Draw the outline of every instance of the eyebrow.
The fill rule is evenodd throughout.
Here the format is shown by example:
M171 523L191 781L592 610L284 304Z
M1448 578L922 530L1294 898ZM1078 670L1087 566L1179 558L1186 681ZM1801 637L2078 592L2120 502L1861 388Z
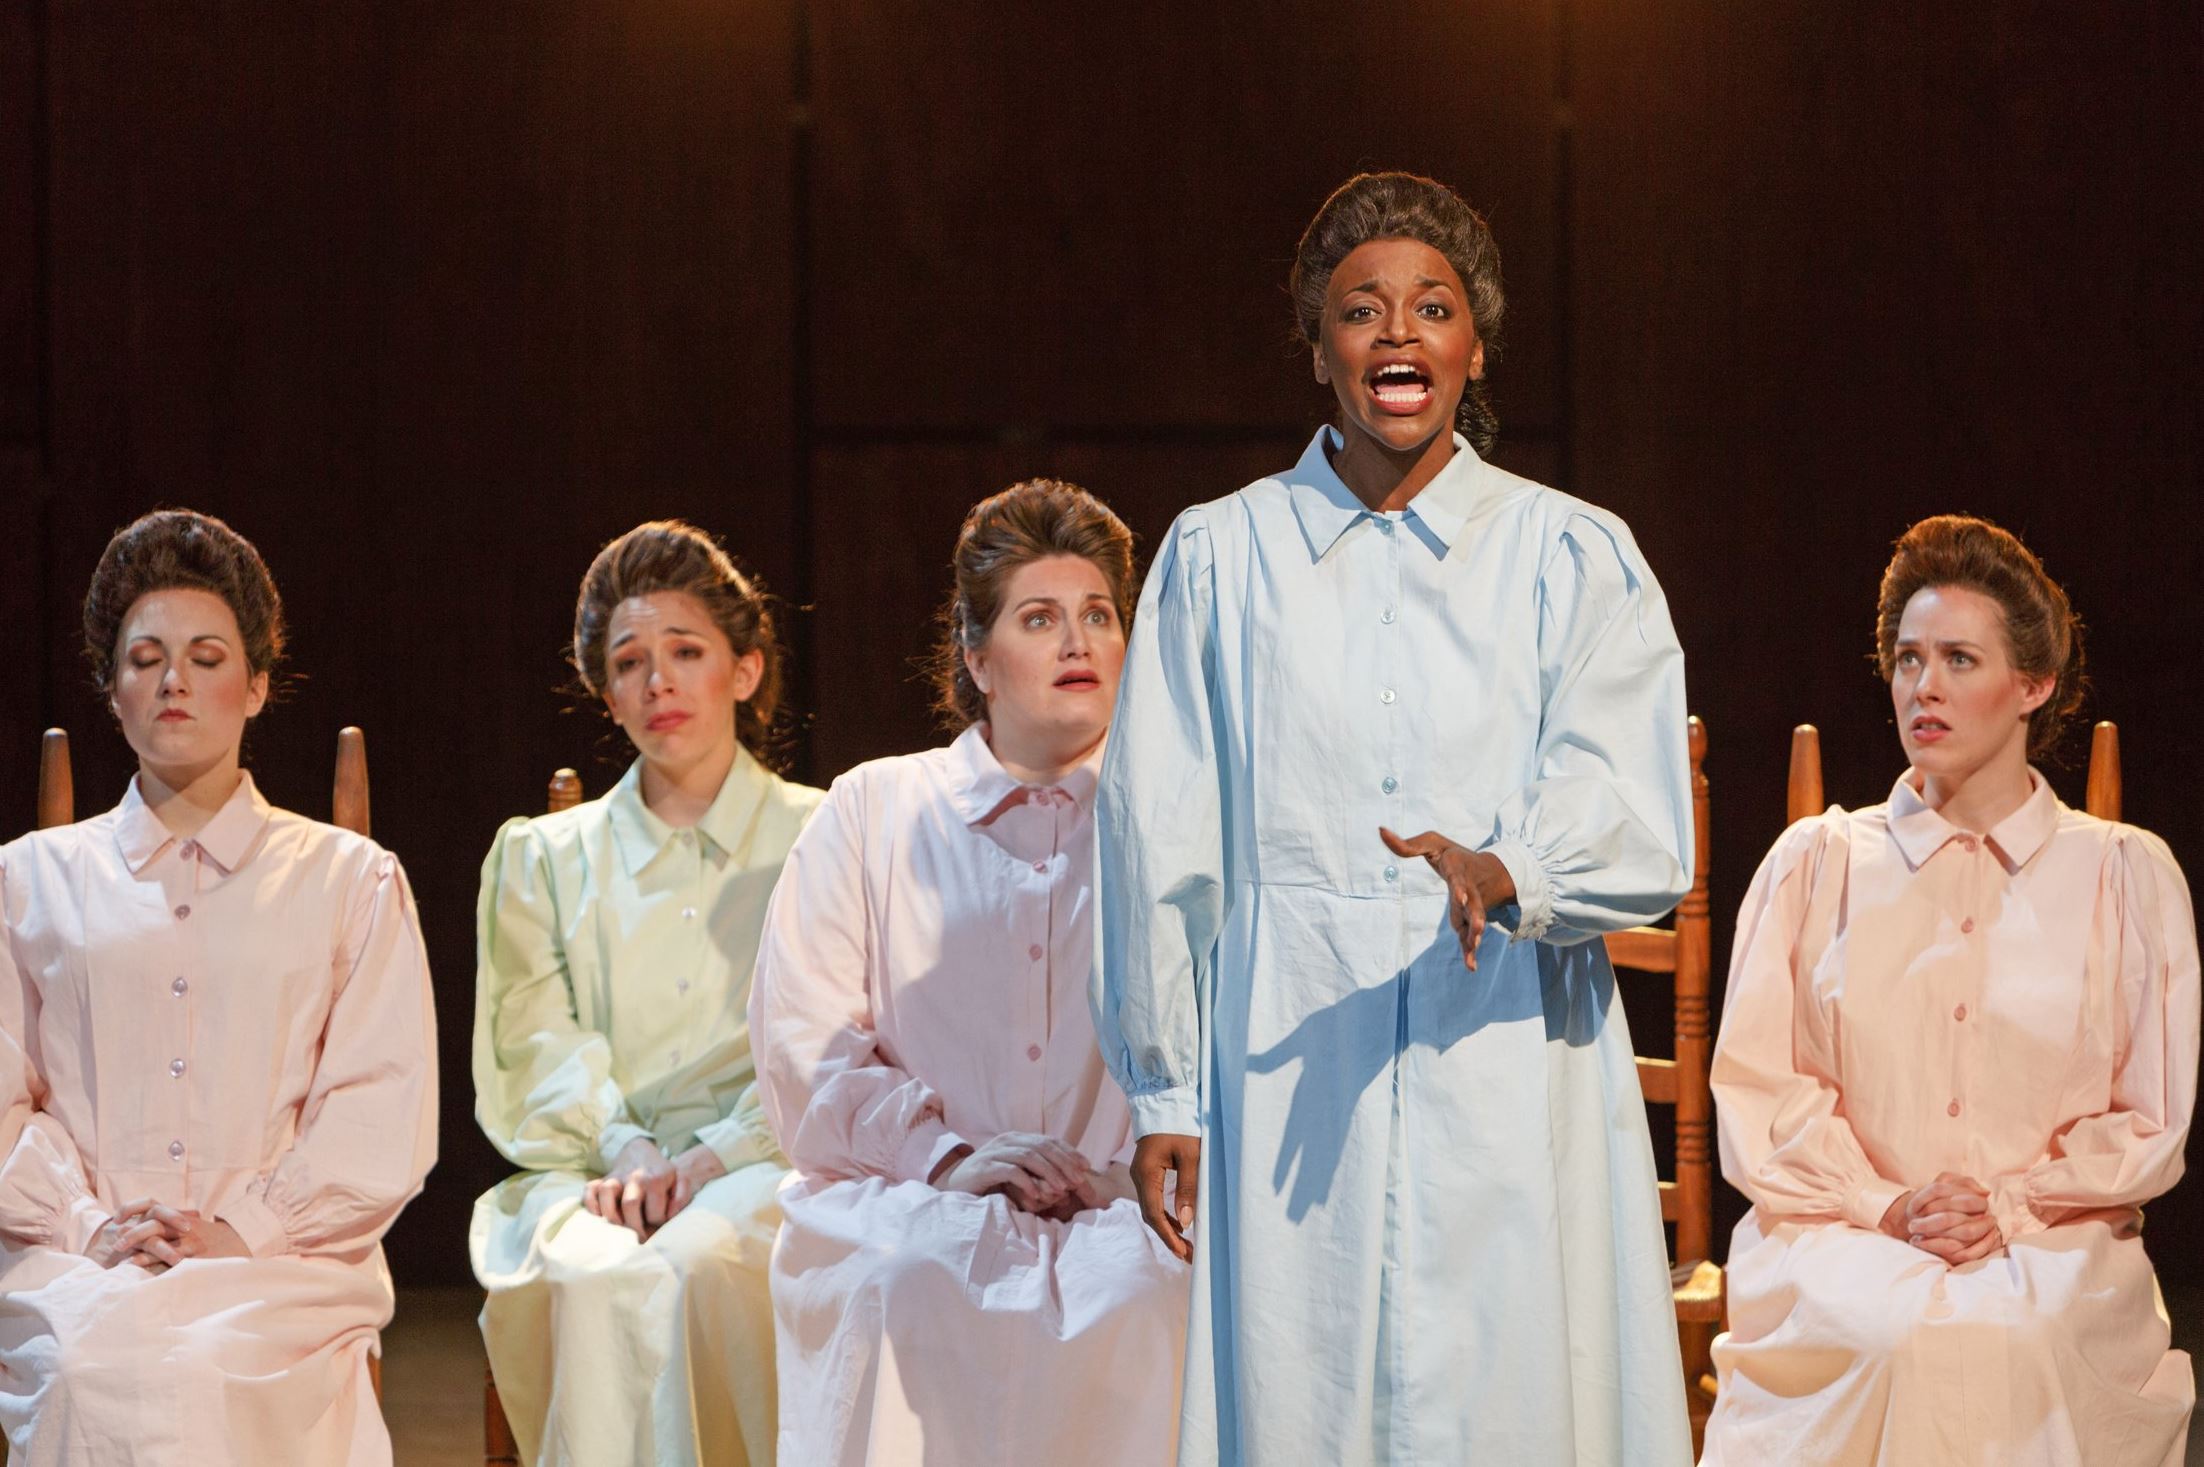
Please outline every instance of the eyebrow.
M217 633L207 632L193 635L186 639L185 645L189 646L202 642L214 642L226 648L231 645L227 638ZM140 633L132 638L129 645L134 646L149 642L159 646L166 645L164 639L149 633Z
M639 633L635 628L629 628L610 641L607 651L616 649L637 638ZM668 626L665 630L665 634L693 637L701 637L703 633L680 626Z
M1943 639L1932 643L1940 650L1960 650L1981 651L1981 645L1966 639ZM1908 638L1900 637L1894 645L1898 648L1918 648L1924 645L1924 640L1920 638Z
M1022 610L1029 606L1045 606L1059 609L1062 604L1057 598L1046 596L1030 596L1021 600L1013 609ZM1084 594L1081 599L1082 604L1097 601L1108 602L1112 599L1103 591L1091 591Z

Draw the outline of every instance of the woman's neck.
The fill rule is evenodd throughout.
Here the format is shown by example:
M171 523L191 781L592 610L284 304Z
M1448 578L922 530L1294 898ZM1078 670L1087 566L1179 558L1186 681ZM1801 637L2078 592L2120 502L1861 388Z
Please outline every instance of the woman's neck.
M1440 431L1424 444L1409 450L1395 450L1350 424L1342 430L1342 445L1335 451L1327 449L1329 460L1344 484L1373 513L1405 509L1451 461L1456 451L1451 432Z
M159 769L141 761L138 777L139 795L149 809L168 832L185 840L196 836L218 813L239 788L244 777L235 749L226 756L206 766Z
M731 741L723 748L714 750L680 768L662 765L644 758L641 777L641 796L647 808L670 827L687 828L697 825L716 800L738 757L739 743Z
M1089 738L1053 742L1034 734L1021 734L1018 730L1006 728L998 721L989 723L986 734L991 751L1006 773L1021 784L1049 787L1061 784L1067 776L1090 756L1106 736L1106 729Z
M1952 825L1975 834L1986 834L2026 803L2033 791L2033 779L2025 758L2025 750L2016 748L2009 754L2003 753L1973 770L1937 777L1921 771L1919 781L1922 801Z

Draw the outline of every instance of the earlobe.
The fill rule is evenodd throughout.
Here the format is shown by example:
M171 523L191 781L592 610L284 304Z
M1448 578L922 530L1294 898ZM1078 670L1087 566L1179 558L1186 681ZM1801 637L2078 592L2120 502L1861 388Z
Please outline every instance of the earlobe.
M979 651L965 649L962 654L967 671L975 686L983 697L989 696L990 689L983 656Z
M1329 385L1329 370L1322 348L1319 344L1312 346L1312 368L1315 381L1323 385Z
M738 704L748 701L756 692L762 680L764 658L762 652L754 650L739 658L734 684L735 700Z
M1473 381L1483 380L1486 356L1484 342L1480 339L1475 343L1470 364L1469 379Z

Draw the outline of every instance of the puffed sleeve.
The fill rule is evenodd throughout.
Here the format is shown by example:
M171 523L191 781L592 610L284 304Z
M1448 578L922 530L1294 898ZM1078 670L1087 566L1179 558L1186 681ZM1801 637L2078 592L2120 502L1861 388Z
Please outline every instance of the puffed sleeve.
M1993 1214L2007 1240L2037 1232L2072 1212L2139 1205L2167 1192L2183 1174L2185 1147L2195 1103L2199 1056L2199 959L2193 907L2186 882L2170 851L2156 835L2123 825L2111 839L2096 899L2097 942L2116 978L2117 1041L2107 1110L2075 1120L2052 1138L2048 1158L2022 1173L1997 1177L1991 1184Z
M750 1000L750 1030L760 1065L759 1095L773 1131L794 1168L811 1178L840 1179L877 1176L898 1180L929 1180L936 1166L964 1141L949 1129L939 1093L898 1066L878 1042L871 1002L872 949L864 859L867 826L863 775L844 775L793 846L769 905Z
M1199 508L1179 516L1147 576L1128 649L1097 797L1099 915L1092 1004L1102 1058L1130 1102L1136 1134L1201 1134L1199 985L1207 980L1223 918L1224 838L1213 685L1214 575L1212 544Z
M1567 518L1538 581L1537 633L1543 697L1537 777L1502 804L1484 848L1508 869L1517 889L1516 915L1498 914L1517 939L1567 943L1661 918L1690 888L1693 851L1683 659L1661 590L1621 522L1577 512Z
M1812 976L1801 954L1815 920L1810 914L1817 883L1843 881L1843 815L1834 813L1795 824L1779 839L1754 876L1737 922L1723 1013L1711 1068L1723 1177L1761 1208L1781 1217L1839 1218L1872 1230L1905 1187L1878 1175L1844 1115L1832 1037L1806 988Z
M291 1148L235 1202L220 1211L255 1255L347 1251L378 1240L425 1181L437 1150L436 1053L432 988L413 895L396 857L376 849L353 895L332 968L336 986Z
M517 818L502 827L484 864L477 922L477 976L472 1058L476 1118L490 1141L512 1162L524 1168L599 1174L631 1140L650 1134L634 1121L616 1077L609 1039L579 1025L562 940L549 851L529 819Z
M81 1156L68 1132L44 1109L48 1092L41 1056L42 1003L38 986L15 950L19 892L11 894L4 864L0 864L0 1108L0 1232L25 1242L81 1253L110 1214L92 1192Z

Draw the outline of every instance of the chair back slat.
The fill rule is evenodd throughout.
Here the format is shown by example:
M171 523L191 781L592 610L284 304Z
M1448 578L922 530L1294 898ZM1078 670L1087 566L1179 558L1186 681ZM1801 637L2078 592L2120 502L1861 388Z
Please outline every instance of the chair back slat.
M571 768L561 768L556 770L549 783L546 805L547 813L556 813L571 808L580 803L583 797L582 785L577 773Z
M2117 725L2110 721L2101 721L2094 726L2084 805L2088 814L2109 821L2119 821L2122 817L2122 779Z
M1800 724L1793 730L1788 775L1787 798L1787 821L1791 823L1823 813L1826 808L1818 731L1813 724Z
M335 763L332 802L332 823L364 836L371 834L370 797L363 731L358 726L347 726L339 730Z
M44 829L74 823L73 777L67 732L59 728L50 728L43 733L41 744L36 812L37 828Z

